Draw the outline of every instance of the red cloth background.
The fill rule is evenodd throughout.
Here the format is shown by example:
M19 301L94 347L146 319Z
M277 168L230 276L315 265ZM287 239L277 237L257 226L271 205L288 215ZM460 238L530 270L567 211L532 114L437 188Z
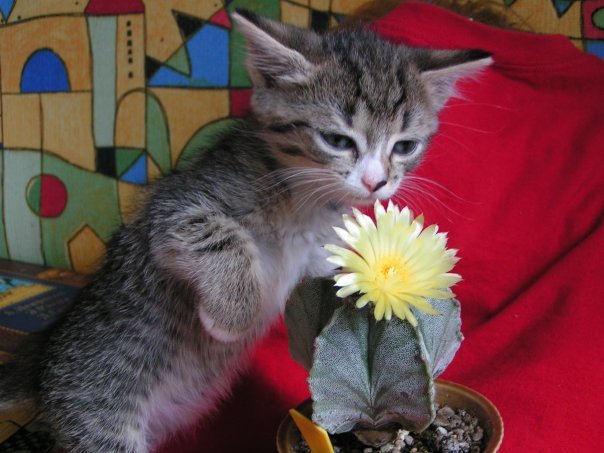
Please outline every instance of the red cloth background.
M452 100L442 114L441 132L433 141L427 159L416 174L442 184L446 189L424 185L440 202L427 195L408 199L414 208L425 213L426 223L438 223L442 230L449 231L450 247L459 248L462 259L456 269L465 278L455 289L462 306L463 330L466 338L456 358L442 377L470 386L488 396L500 410L506 426L502 452L602 452L603 421L604 321L604 229L602 223L604 192L604 62L581 52L562 36L541 36L491 28L427 4L407 3L374 24L377 31L392 41L437 48L480 48L492 52L496 63L479 78L460 84L461 99ZM289 358L284 327L280 324L258 348L250 368L214 417L165 445L161 452L273 452L277 425L287 410L308 396L305 371Z

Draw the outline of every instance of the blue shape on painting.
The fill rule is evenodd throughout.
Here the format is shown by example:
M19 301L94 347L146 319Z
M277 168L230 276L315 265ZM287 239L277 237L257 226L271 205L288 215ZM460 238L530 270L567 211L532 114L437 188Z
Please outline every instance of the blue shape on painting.
M162 66L155 74L148 83L148 86L164 87L168 87L173 86L188 87L195 86L192 79L171 68L166 66Z
M146 154L142 154L132 165L120 178L122 181L129 182L135 184L143 185L147 183L147 158Z
M572 5L573 4L575 0L553 0L554 6L556 10L559 17L563 16Z
M67 71L63 62L56 53L49 49L42 49L33 53L27 61L23 69L21 77L21 92L26 93L55 92L63 92L70 91L70 86Z
M210 24L206 24L189 39L185 45L190 59L191 73L190 78L167 66L161 66L149 82L148 86L193 87L203 88L222 87L227 87L229 74L228 68L229 60L228 54L229 48L229 32L223 28Z
M604 59L604 40L585 40L585 51L600 58Z
M16 0L0 0L0 12L5 20L8 19L9 16L13 8L15 1Z

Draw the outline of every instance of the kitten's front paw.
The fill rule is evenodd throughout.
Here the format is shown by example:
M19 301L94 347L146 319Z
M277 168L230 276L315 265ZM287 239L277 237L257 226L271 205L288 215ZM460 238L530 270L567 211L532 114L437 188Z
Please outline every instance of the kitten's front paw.
M199 317L203 327L210 336L219 341L225 343L231 343L235 342L239 340L243 337L243 332L236 332L226 329L222 328L217 325L215 320L212 318L200 308L198 308Z

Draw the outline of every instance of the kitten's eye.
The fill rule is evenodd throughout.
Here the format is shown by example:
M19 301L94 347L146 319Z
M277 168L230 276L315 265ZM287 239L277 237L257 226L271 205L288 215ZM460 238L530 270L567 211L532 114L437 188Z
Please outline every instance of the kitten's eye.
M347 150L355 148L355 144L354 140L349 137L339 134L321 133L321 137L327 144L336 149L341 150Z
M392 152L401 155L406 156L411 154L416 151L419 146L419 142L411 140L401 140L394 144Z

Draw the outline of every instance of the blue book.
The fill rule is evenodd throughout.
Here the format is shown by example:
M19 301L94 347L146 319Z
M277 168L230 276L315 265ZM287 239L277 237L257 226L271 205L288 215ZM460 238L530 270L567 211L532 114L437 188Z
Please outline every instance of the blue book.
M63 314L77 295L80 288L45 280L29 277L19 276L0 270L0 326L26 333L37 332L47 328Z

